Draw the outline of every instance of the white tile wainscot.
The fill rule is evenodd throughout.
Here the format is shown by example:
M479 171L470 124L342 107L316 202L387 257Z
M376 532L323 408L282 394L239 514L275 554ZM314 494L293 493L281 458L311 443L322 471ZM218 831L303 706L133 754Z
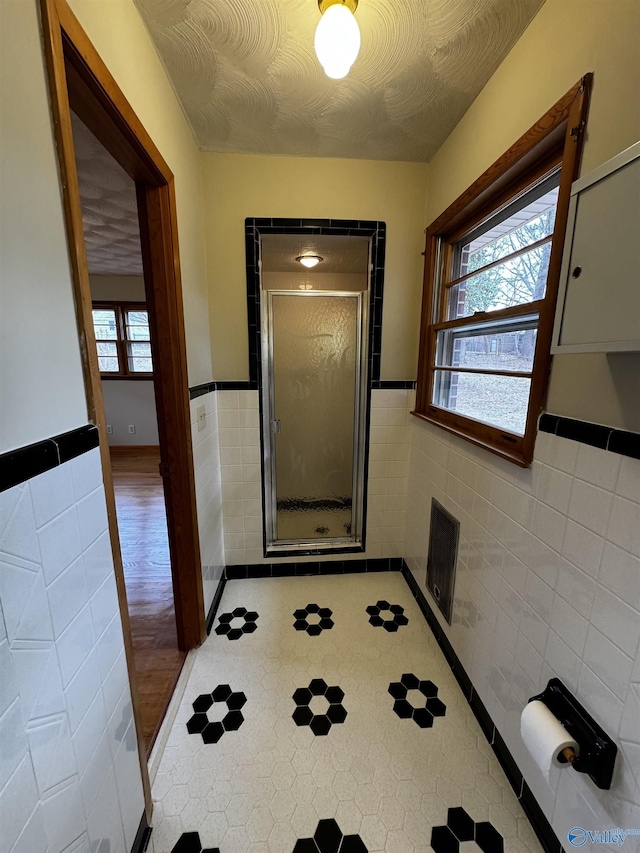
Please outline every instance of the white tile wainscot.
M261 465L258 391L217 391L221 463L225 552L227 565L258 564L266 562L286 562L286 558L264 560L262 546L263 521L261 491ZM405 390L372 390L371 395L371 415L367 512L366 552L353 555L353 559L403 556L405 503L409 449L409 397L413 392ZM330 556L310 559L331 560ZM349 555L341 555L340 559L349 559Z
M577 825L589 829L640 828L640 654L640 461L539 432L532 466L524 470L420 420L413 418L408 488L405 559L436 613L445 632L560 841L566 843L568 829ZM545 778L524 747L519 732L520 714L529 697L540 692L554 675L560 678L620 747L611 791L598 790L588 777L566 768ZM446 625L425 586L431 498L439 500L461 523L453 624ZM640 840L629 837L624 849L640 850Z
M143 794L106 513L99 452L97 448L0 494L0 714L0 818L3 853L58 853L63 850L108 849L113 853L130 851L144 810Z
M218 416L216 393L211 392L190 400L190 409L198 523L202 570L205 615L208 613L224 570L224 539L222 509L222 492ZM198 410L204 407L205 418L204 425L198 425Z

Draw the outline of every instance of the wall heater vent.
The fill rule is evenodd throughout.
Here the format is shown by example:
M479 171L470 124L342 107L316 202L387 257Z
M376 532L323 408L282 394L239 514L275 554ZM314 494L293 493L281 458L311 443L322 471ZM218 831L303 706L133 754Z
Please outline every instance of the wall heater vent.
M430 534L427 567L427 584L447 622L451 625L454 586L459 536L459 522L436 500L432 499Z

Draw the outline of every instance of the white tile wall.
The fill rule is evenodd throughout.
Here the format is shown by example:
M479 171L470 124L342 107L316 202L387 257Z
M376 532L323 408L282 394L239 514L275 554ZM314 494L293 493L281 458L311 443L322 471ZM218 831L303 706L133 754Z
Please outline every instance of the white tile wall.
M280 561L263 557L259 411L258 391L218 391L218 399L225 556L227 565L252 564ZM373 390L371 396L371 417L367 517L366 552L354 554L353 559L403 556L405 501L409 451L408 390Z
M532 467L523 470L417 419L412 423L404 556L422 589L426 591L426 568L431 498L435 497L462 522L452 627L441 623L548 819L566 847L567 831L576 824L589 829L640 828L640 462L540 432ZM519 734L519 717L527 698L541 691L552 676L560 677L617 743L620 750L611 791L600 791L588 778L567 768L546 779L525 750ZM626 839L625 848L640 849L635 839Z
M131 848L144 808L144 803L109 539L99 452L97 448L0 495L0 677L2 685L0 707L0 849L5 853L55 853L68 849L125 851Z
M219 440L219 420L216 393L212 392L193 399L190 404L196 492L196 497L202 566L203 588L206 615L209 610L225 566L222 506L222 491ZM198 427L198 411L202 406L205 411L205 422L203 430Z

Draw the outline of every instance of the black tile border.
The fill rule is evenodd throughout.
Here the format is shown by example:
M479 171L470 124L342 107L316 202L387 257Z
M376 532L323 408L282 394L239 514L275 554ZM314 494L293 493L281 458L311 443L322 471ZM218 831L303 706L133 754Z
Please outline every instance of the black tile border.
M640 434L627 431L617 430L614 429L609 438L607 450L623 455L638 459L640 459Z
M204 395L217 391L238 390L258 390L258 384L248 380L217 380L195 386L189 388L189 393L190 401Z
M615 428L547 413L542 413L539 422L539 430L548 433L583 443L633 458L640 459L640 433L621 430Z
M190 400L192 400L216 390L215 387L215 382L211 382L209 383L204 383L199 385L193 386L189 388L189 396Z
M99 430L94 424L89 424L27 446L0 454L0 492L5 491L30 479L67 462L99 446Z
M374 390L411 390L417 388L417 382L414 380L373 380L370 387Z
M207 635L210 635L224 590L226 583L223 571L223 577L219 580L217 588L206 618L206 629Z
M323 562L308 561L304 562L252 564L225 566L224 580L275 578L280 577L321 576L370 572L378 572L401 571L404 563L403 558L377 558L346 560L334 560Z
M290 218L265 218L247 217L245 221L245 235L249 353L249 371L250 381L255 388L260 388L261 372L260 274L259 270L260 248L260 236L286 233L313 236L357 236L368 237L372 239L371 254L372 266L370 282L368 378L368 382L379 381L380 373L384 279L384 267L386 247L386 223L382 221Z
M258 384L249 380L230 380L222 381L219 380L190 387L189 394L191 400L212 392L230 390L258 390ZM411 390L416 388L417 384L416 380L371 380L370 385L372 390Z
M451 667L455 677L479 724L501 765L545 853L564 853L563 847L523 777L505 742L495 726L491 717L477 693L461 662L455 653L425 595L418 585L406 562L402 560L402 573L422 613Z
M146 812L144 811L131 849L131 853L145 853L148 849L152 831L147 820Z

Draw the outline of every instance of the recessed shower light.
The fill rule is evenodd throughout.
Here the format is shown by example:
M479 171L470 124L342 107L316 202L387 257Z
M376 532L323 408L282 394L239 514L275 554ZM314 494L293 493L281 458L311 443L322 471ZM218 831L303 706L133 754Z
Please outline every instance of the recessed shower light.
M309 254L296 257L296 261L300 262L304 266L309 269L314 267L318 264L323 261L322 257L316 254Z

